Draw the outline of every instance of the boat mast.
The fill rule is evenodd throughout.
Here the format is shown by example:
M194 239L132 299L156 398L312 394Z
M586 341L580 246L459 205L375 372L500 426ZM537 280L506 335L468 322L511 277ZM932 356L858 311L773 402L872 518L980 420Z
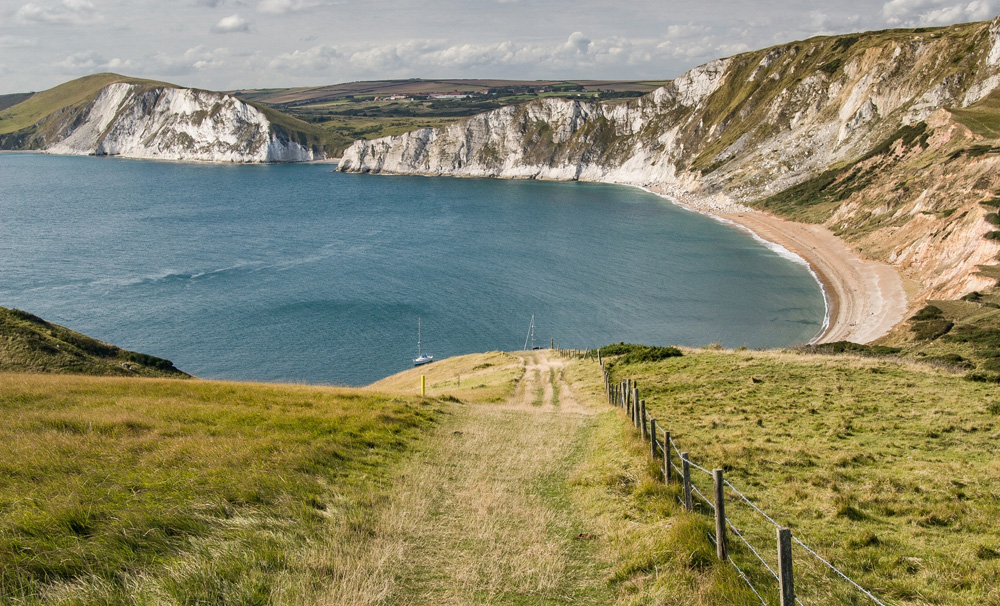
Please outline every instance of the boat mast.
M418 315L418 356L416 357L420 358L421 356L421 329L420 327L421 319Z
M531 315L531 321L529 327L528 336L527 334L524 349L527 350L528 348L528 344L529 338L531 343L532 349L534 349L534 315Z

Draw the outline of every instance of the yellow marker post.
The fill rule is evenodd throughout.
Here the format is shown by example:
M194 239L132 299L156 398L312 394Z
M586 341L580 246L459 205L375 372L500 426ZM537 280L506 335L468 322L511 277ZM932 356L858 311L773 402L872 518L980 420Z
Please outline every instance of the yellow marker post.
M426 379L425 375L421 375L420 385L421 387L421 395L422 397L426 396Z

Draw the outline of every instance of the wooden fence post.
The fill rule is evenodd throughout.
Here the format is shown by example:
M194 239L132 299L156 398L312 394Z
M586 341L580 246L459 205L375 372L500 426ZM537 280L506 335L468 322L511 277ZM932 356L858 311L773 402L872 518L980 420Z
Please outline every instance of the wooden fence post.
M634 423L634 427L639 430L641 425L640 418L640 402L638 389L633 382L633 400L635 405L634 416L633 414Z
M670 433L669 431L665 431L664 446L664 473L665 475L664 480L666 485L669 485L671 481L673 472L672 465L672 457L671 450L672 452Z
M651 450L651 458L655 463L657 456L657 451L656 453L657 446L656 423L655 419L651 417L649 421L649 431Z
M727 549L726 526L724 499L724 482L722 469L713 469L715 510L716 544L718 558L722 561L727 561Z
M779 528L777 530L778 552L780 606L795 606L795 599L792 568L791 533L789 528Z
M684 451L681 455L684 505L686 510L690 512L693 511L693 504L692 489L690 477L690 468L688 458L689 454Z
M640 400L639 412L640 420L641 434L643 440L647 439L648 435L648 430L646 422L646 406L644 400Z

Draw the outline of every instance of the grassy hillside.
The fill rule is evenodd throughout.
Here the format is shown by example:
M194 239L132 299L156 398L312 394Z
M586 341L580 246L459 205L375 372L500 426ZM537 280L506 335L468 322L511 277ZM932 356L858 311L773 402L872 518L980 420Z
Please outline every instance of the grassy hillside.
M732 567L717 562L709 539L710 517L680 511L678 485L666 486L620 410L605 405L597 363L543 351L482 354L435 362L358 390L212 382L15 374L0 374L0 440L9 445L0 465L0 603L271 603L752 604L755 599ZM687 350L652 363L665 348L614 363L614 376L636 378L650 411L700 466L725 468L726 477L773 517L888 604L979 604L1000 600L994 580L1000 572L1000 502L994 444L1000 435L1000 394L995 385L971 381L945 367L878 358L782 352ZM825 573L796 548L796 588L804 604L861 604L857 592ZM734 502L726 509L744 534L770 546L774 531ZM748 575L770 600L776 590L768 572L734 548ZM711 484L697 471L694 482L708 495ZM428 397L418 398L421 373L427 377Z
M77 79L35 94L24 101L0 111L0 135L10 134L29 129L51 115L76 111L93 101L104 87L117 82L125 82L149 86L162 86L176 88L176 85L153 81L127 77L111 73L100 73Z
M145 88L161 87L178 88L174 84L128 77L111 73L101 73L77 79L27 97L7 107L0 106L0 148L17 149L36 146L35 137L40 136L44 139L47 130L57 124L70 121L80 114L97 96L103 88L113 83L122 82L139 85ZM309 147L329 149L336 144L328 132L308 123L257 102L250 102L253 106L261 110L274 125L292 140Z
M0 440L6 445L0 457L0 603L55 604L124 604L147 603L224 604L316 603L344 567L343 550L370 534L373 511L385 499L387 471L441 413L435 401L332 389L152 379L140 380L50 375L0 374Z
M979 604L1000 601L995 579L1000 572L1000 496L996 489L1000 476L995 454L1000 431L1000 394L995 386L969 380L947 368L885 359L778 352L700 350L654 363L614 364L613 377L636 379L651 415L661 420L680 446L702 468L723 468L729 480L773 517L862 584L897 604ZM804 603L862 603L803 554L797 553L796 590ZM775 531L737 503L728 508L736 526L765 545L773 545ZM694 471L701 492L710 494L712 480Z
M187 377L188 375L174 367L170 361L145 354L124 350L44 320L26 312L0 307L0 372L27 372L66 373L119 376L170 377Z

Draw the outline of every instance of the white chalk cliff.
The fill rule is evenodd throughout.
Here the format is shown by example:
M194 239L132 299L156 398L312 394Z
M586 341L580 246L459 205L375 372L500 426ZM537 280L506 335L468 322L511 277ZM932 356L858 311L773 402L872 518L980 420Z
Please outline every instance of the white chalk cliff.
M154 87L120 82L105 86L90 105L80 112L68 115L49 132L44 150L55 154L103 155L148 159L244 163L297 162L323 158L322 152L293 141L285 130L272 124L262 111L232 96L207 91L161 86Z
M340 171L486 177L594 181L654 187L694 206L722 212L753 204L866 154L908 125L918 125L932 134L959 127L942 108L965 108L983 100L1000 85L1000 17L996 21L927 30L904 30L812 39L714 61L693 70L648 95L628 102L598 102L550 98L490 112L437 129L425 129L372 141L357 141L344 152ZM992 228L982 220L987 211L975 205L995 183L981 180L997 168L995 155L981 159L994 164L970 168L969 179L980 179L981 185L965 187L965 199L938 197L934 182L878 212L893 217L899 227L911 218L922 223L921 234L911 230L883 231L870 207L859 200L819 220L846 239L877 250L870 255L892 263L916 263L905 268L927 286L919 295L961 294L986 283L975 275L977 264L994 263L998 244L981 237ZM929 242L926 230L937 211L948 211L952 228L969 237L946 272L934 255L955 242ZM914 149L929 155L926 138ZM966 129L960 136L973 141L977 136ZM932 136L931 145L950 145Z

